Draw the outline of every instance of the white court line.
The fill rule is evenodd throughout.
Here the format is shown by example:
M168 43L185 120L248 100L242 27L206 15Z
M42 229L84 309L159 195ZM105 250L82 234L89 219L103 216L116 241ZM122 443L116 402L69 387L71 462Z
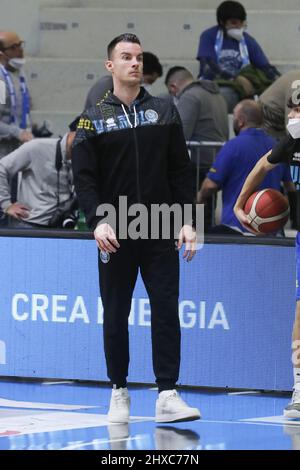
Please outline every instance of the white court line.
M60 412L51 411L42 413L24 415L4 416L2 419L0 416L0 438L10 435L32 434L37 433L61 431L88 428L96 428L111 425L107 420L107 415L90 413ZM155 418L143 417L132 417L130 423L146 421L151 421Z
M89 446L93 446L95 447L93 448L98 448L94 446L98 446L105 444L110 444L116 442L120 442L124 441L127 442L131 441L135 441L143 439L143 436L128 436L127 438L117 439L96 439L92 441L88 442L80 442L73 445L69 445L65 447L63 447L59 450L73 450Z
M51 382L45 381L41 383L43 384L41 385L61 385L70 384L74 384L74 381L53 381Z
M259 394L262 392L256 391L242 391L240 392L230 392L226 394L229 395L241 395L248 394L246 395L251 394Z
M97 408L97 406L79 405L71 405L61 404L45 403L31 402L19 401L11 400L0 397L0 407L23 408L36 409L63 410L67 411L68 410L76 410L93 408Z
M299 426L300 429L300 420L292 419L285 418L282 414L278 416L269 416L265 417L251 418L243 419L240 421L247 421L257 423L255 422L271 423L289 425L293 424L291 425Z
M299 424L294 420L289 420L283 417L279 416L278 417L278 421L277 421L270 419L268 422L268 418L274 418L275 417L257 418L252 418L236 420L207 420L203 419L199 420L199 423L203 423L224 424L236 424L253 425L268 426L272 426L283 427L283 425L291 425L300 426L300 421ZM299 431L300 433L300 428Z

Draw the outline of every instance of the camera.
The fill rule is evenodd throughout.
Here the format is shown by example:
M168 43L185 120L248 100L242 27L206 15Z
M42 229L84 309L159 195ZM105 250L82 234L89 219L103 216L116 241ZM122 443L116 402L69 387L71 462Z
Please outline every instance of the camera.
M77 198L72 197L66 201L59 206L51 218L48 225L51 228L55 228L74 229L77 223L78 217L79 216L78 211L78 203Z
M43 122L42 126L38 127L37 124L33 124L32 129L32 133L34 137L39 138L48 138L52 136L53 134L49 121L43 121Z

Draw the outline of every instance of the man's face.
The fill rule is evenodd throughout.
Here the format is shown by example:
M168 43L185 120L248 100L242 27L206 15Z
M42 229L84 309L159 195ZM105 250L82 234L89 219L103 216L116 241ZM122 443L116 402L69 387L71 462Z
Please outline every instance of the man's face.
M225 23L225 28L226 30L233 29L240 29L246 26L245 22L242 21L238 19L228 19Z
M300 105L298 106L297 106L291 109L288 115L288 118L291 119L300 119Z
M143 55L141 47L139 44L127 42L119 42L115 47L113 51L110 59L106 61L106 67L112 74L113 79L128 85L135 85L141 83L142 78L143 62Z
M4 52L5 54L9 59L14 58L23 58L24 56L24 48L23 50L24 41L22 41L18 35L14 34L8 34L4 41Z
M168 93L174 97L176 97L179 93L180 92L179 88L176 84L175 82L169 81L167 84Z
M24 41L22 41L18 35L12 32L1 33L3 34L0 38L4 44L4 48L1 52L1 61L7 68L13 72L15 69L8 65L10 59L24 59L24 48L23 50Z

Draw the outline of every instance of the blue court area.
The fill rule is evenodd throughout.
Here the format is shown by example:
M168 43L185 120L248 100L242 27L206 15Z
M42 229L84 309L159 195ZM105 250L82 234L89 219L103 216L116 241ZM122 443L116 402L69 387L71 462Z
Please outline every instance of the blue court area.
M157 396L157 390L145 387L133 387L129 389L132 401L130 425L108 425L106 417L110 396L110 390L108 386L73 382L68 383L0 381L0 450L7 450L174 450L276 450L300 449L300 420L288 420L282 417L283 409L290 399L289 394L272 394L253 392L239 392L213 391L204 389L182 390L180 395L192 406L199 407L202 414L202 420L192 422L157 425L154 420L155 401Z

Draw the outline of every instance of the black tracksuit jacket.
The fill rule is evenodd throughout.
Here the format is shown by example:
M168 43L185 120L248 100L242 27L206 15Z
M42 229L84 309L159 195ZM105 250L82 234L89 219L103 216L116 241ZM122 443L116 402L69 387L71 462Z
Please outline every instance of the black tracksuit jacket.
M146 205L166 203L192 204L195 196L195 187L192 169L186 146L179 115L174 105L164 99L151 96L145 89L141 88L139 95L129 108L124 104L110 91L103 100L83 113L78 125L72 151L72 161L75 189L89 226L94 229L101 218L96 215L97 206L103 203L109 203L118 208L118 196L127 196L128 206L135 203L142 203Z

